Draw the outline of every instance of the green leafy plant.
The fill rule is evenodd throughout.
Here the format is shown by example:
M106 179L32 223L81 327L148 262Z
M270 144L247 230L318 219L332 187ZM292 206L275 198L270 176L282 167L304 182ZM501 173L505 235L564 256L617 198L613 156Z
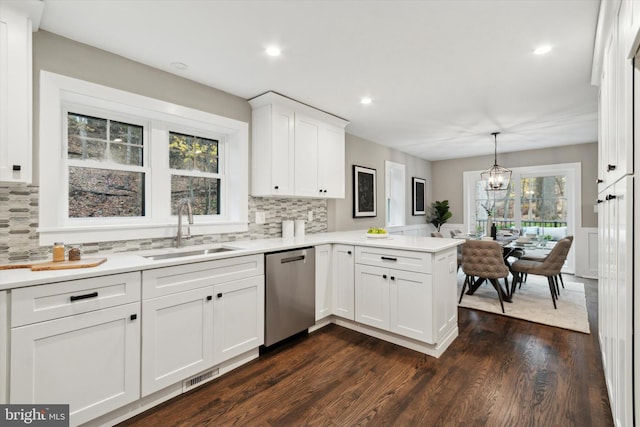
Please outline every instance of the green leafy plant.
M442 201L435 201L431 204L430 211L427 221L435 226L439 233L441 226L447 222L452 216L452 214L449 210L449 203L447 199Z

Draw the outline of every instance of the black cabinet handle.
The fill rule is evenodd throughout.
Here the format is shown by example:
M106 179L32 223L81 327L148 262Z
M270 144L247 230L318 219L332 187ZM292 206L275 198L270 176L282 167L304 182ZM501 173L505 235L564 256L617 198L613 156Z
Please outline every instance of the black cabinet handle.
M384 273L382 277L384 278L382 279L387 279L387 275L385 274Z
M347 254L350 255L353 253L351 251L347 251Z
M597 184L603 183L604 181L605 180L599 178L596 180Z
M393 276L390 277L391 280L395 280L395 277Z
M275 185L277 186L274 186L274 189L277 190L279 189L279 186Z
M222 298L223 294L222 293L218 293L217 296L217 298Z
M603 200L599 199L597 199L597 202L598 204L603 203Z
M130 315L130 320L136 320L137 318L137 314L134 314Z
M86 299L98 297L98 292L94 292L86 294L70 296L70 301L72 302L74 301Z
M210 295L206 297L207 302L208 301L211 301L213 297Z
M607 167L607 172L613 171L616 170L616 165L610 164L608 164Z
M12 171L21 171L21 165L12 165Z
M397 258L392 257L388 257L382 256L381 257L382 260L393 261L397 261Z
M605 197L606 200L612 200L617 198L617 196L612 194L610 194Z

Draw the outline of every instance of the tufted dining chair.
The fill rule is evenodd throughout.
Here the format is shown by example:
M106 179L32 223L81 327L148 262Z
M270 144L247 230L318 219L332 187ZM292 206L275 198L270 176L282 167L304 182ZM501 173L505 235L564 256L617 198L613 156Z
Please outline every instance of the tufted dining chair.
M458 235L462 234L462 231L458 229L451 229L450 232L451 238L455 238Z
M514 294L517 282L523 281L523 274L530 274L544 276L547 278L554 307L557 309L556 301L558 297L558 277L565 262L573 240L565 238L557 242L549 254L542 261L524 260L519 260L511 265L511 270L514 276L511 293Z
M542 262L549 255L542 256L538 256L524 253L524 256L519 257L521 260ZM562 274L559 272L558 276L563 289L564 285ZM572 244L574 237L570 235L563 238L564 239L568 239ZM523 281L526 281L527 277L527 273L521 273L524 274L524 279L520 281L520 288ZM557 284L557 279L555 283L557 293L559 290Z
M465 279L459 301L461 303L466 287L474 286L476 278L488 280L497 291L503 314L504 308L501 287L497 279L504 279L506 288L508 291L508 278L509 270L504 261L503 254L503 250L499 243L492 241L468 240L462 246L462 269L465 274Z

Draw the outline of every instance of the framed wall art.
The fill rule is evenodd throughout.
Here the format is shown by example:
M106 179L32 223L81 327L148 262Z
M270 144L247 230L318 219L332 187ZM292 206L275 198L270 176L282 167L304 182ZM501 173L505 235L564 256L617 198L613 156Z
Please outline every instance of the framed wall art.
M412 177L412 207L413 205L412 215L417 216L426 215L425 196L426 180L421 178Z
M374 217L377 215L376 208L376 169L353 165L353 218L364 217Z

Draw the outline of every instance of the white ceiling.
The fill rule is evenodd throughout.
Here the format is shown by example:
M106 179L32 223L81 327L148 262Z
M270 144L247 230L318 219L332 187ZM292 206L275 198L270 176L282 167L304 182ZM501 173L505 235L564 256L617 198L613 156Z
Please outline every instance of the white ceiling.
M40 28L249 99L270 89L349 120L348 133L430 160L457 158L493 153L492 131L499 131L498 152L507 152L597 141L597 88L590 85L591 62L600 0L322 0L254 1L182 0L46 0ZM280 46L283 54L277 58L267 56L263 50L272 43ZM554 48L548 55L532 55L534 47L550 43ZM173 62L183 62L190 67L183 72L170 67ZM361 96L371 96L373 103L365 106L359 103Z

